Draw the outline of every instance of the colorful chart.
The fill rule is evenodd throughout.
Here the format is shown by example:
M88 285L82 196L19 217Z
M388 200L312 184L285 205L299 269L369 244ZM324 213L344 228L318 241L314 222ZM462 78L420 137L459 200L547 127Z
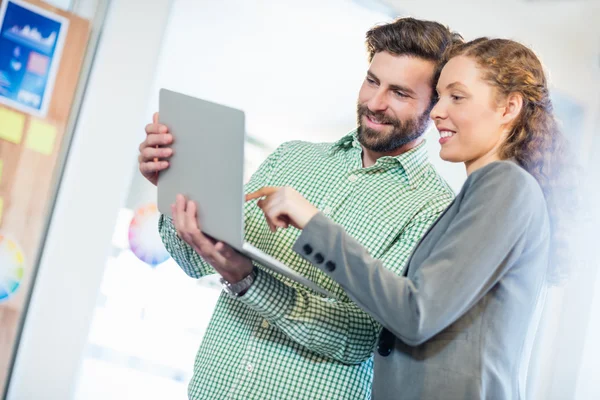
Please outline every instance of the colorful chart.
M153 267L168 260L170 256L163 244L158 231L158 222L160 214L157 208L156 204L149 204L137 209L129 227L129 244L132 251L139 259Z
M24 270L24 259L23 254L18 245L13 241L0 234L0 303L9 299L18 289L23 278Z

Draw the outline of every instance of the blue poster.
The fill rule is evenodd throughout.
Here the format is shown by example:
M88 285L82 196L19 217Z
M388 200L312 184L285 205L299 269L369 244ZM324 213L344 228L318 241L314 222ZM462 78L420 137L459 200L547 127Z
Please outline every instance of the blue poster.
M50 100L68 26L68 19L22 1L8 0L2 3L0 10L0 102L25 112L41 117L45 117Z

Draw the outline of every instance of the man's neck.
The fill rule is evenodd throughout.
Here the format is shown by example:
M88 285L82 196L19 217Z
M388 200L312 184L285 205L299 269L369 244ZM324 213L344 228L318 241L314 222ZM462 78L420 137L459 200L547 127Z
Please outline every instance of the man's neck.
M420 144L425 140L422 137L410 142L390 152L375 152L365 148L366 147L362 146L362 160L363 168L367 168L372 166L376 163L378 159L385 156L389 156L394 157L400 155L413 149L420 145Z

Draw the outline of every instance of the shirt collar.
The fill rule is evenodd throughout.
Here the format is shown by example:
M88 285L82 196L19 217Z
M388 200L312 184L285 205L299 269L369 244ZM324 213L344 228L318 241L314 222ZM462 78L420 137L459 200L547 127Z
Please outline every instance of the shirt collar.
M352 147L361 149L362 152L362 147L359 142L357 136L357 129L355 129L344 136L339 140L331 144L329 150L329 154L332 155L340 150L345 150Z
M385 156L378 159L376 165L388 167L392 167L397 165L401 166L411 187L414 187L423 171L428 164L428 153L426 148L425 141L424 141L416 147L404 153L397 156ZM362 147L358 140L357 133L357 128L330 145L329 154L332 155L337 152L351 149L352 148L358 148L362 151Z

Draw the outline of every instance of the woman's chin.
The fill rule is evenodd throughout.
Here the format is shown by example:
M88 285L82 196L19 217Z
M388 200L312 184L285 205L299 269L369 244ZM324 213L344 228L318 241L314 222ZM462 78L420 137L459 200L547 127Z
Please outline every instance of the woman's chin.
M451 149L446 149L442 147L439 154L441 159L448 162L457 163L465 162L464 157L460 157L460 155L455 152L450 150Z

